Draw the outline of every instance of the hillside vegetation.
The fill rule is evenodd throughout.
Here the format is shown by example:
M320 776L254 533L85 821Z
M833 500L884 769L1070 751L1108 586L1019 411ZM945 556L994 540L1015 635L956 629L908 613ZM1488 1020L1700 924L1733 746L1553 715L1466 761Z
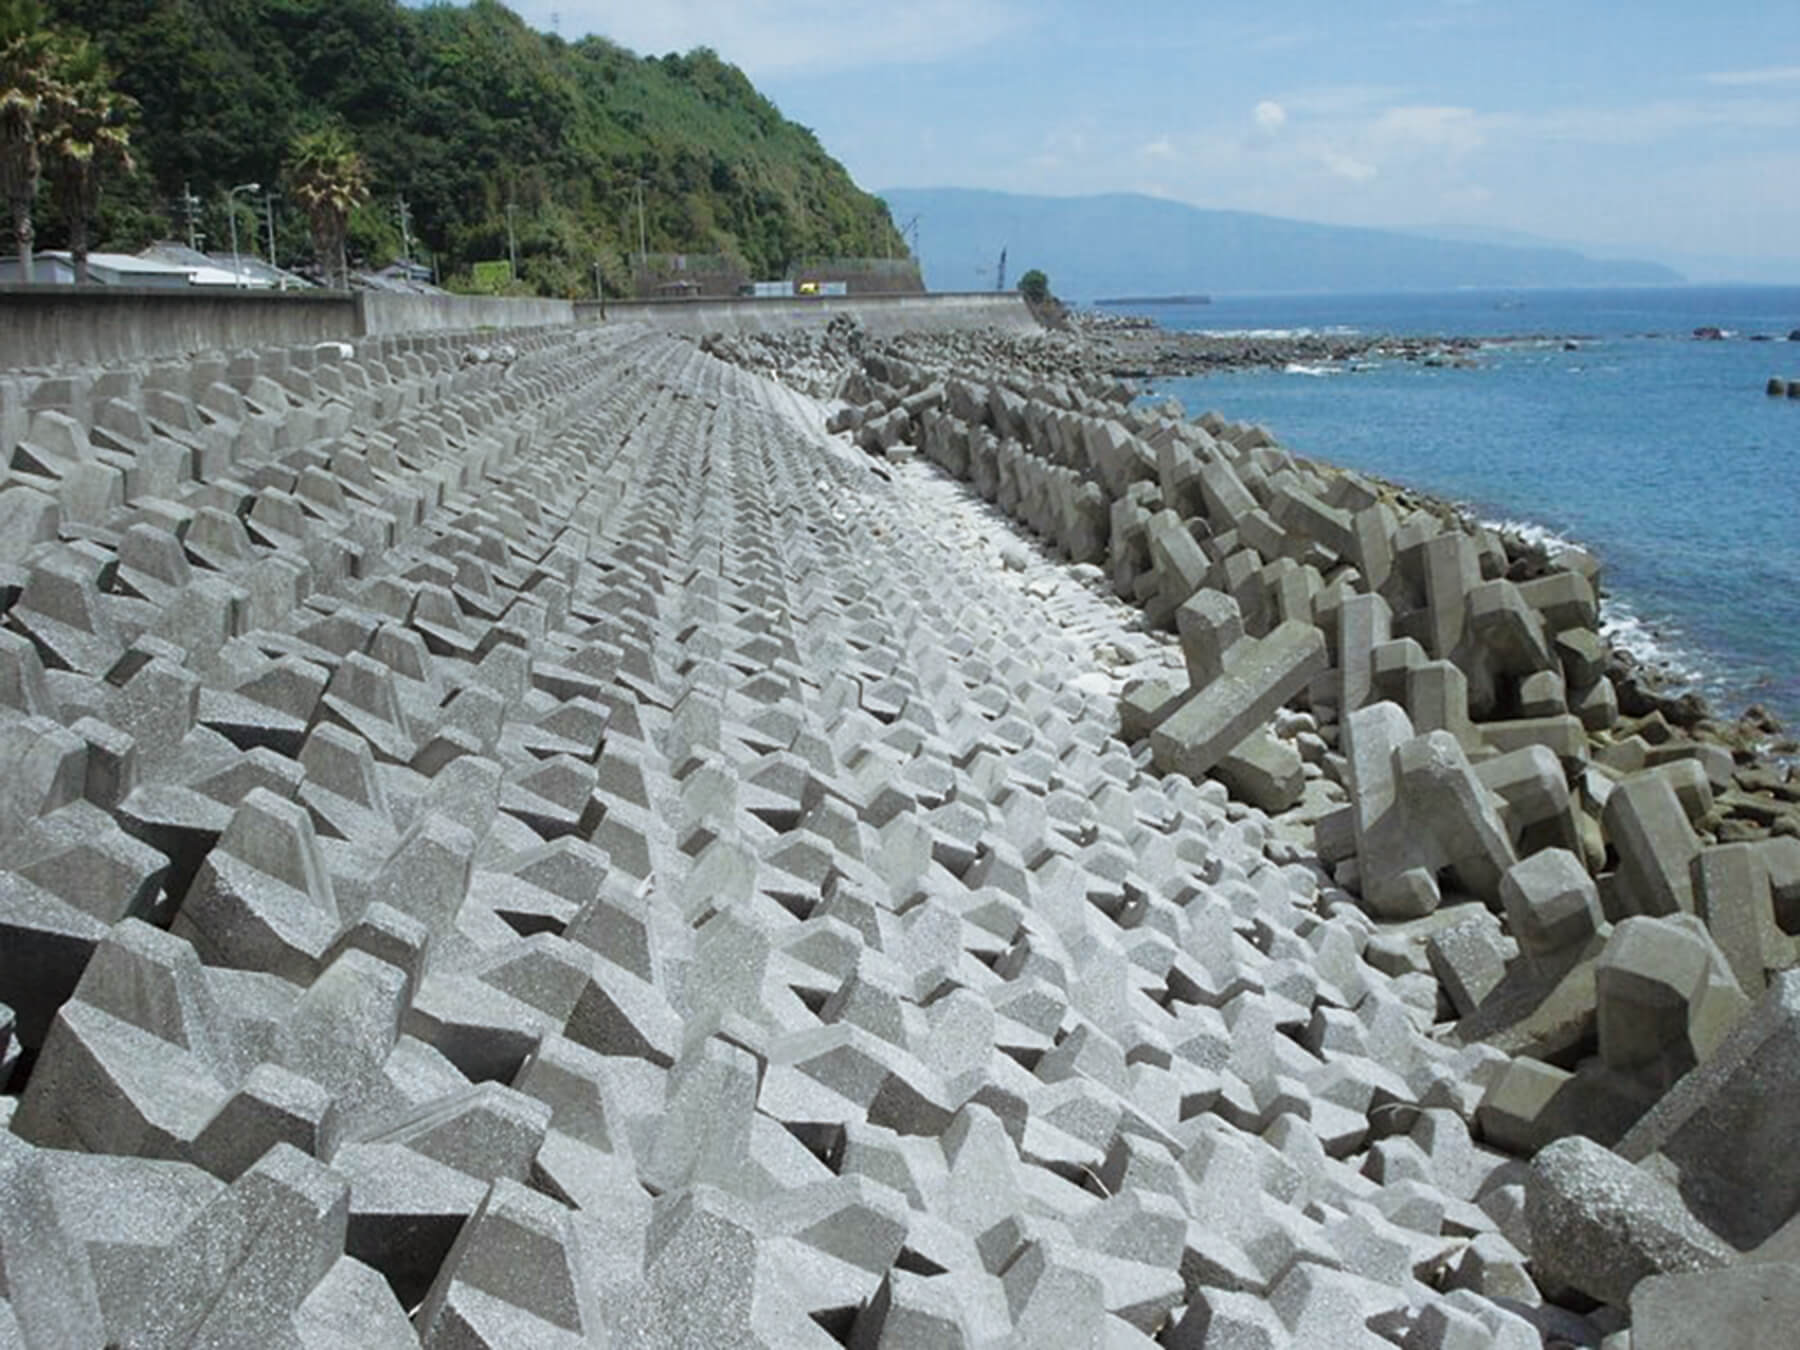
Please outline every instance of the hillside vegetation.
M350 220L351 254L379 263L402 252L398 200L407 201L416 256L434 258L446 282L466 277L472 262L506 258L509 201L523 289L550 294L591 294L597 261L615 290L623 286L639 240L638 183L649 250L731 255L758 276L779 276L790 263L809 256L905 256L883 203L858 189L807 129L784 119L739 70L708 50L644 58L593 36L572 43L535 31L494 0L416 9L380 0L52 0L54 20L84 29L104 48L122 89L143 105L134 141L144 172L109 191L99 233L104 246L135 247L157 236L185 237L184 186L195 196L211 248L225 238L224 193L237 184L276 186L293 137L324 122L341 121L366 161L374 196ZM276 198L278 250L284 263L310 251L305 222L295 205ZM45 218L41 243L57 246L54 215ZM241 206L240 231L250 240L248 208ZM264 238L260 206L254 239Z

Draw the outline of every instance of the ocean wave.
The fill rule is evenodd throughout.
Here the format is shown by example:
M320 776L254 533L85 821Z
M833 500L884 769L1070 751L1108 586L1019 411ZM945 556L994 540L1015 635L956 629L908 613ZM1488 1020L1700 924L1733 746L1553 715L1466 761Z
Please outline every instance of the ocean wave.
M1349 337L1359 335L1360 330L1352 326L1335 325L1323 327L1261 328L1225 329L1205 328L1189 330L1199 336L1213 338L1275 340L1321 337Z
M1283 373L1315 377L1322 377L1336 375L1344 373L1343 368L1329 365L1312 365L1296 362L1290 362L1283 367Z
M1584 549L1585 546L1539 523L1514 519L1481 519L1480 524L1485 528L1520 539L1528 545L1542 549L1547 557L1571 549ZM1459 509L1466 509L1459 503Z
M1623 652L1659 678L1664 692L1677 693L1687 689L1697 690L1714 706L1737 693L1733 684L1715 660L1685 644L1679 629L1667 619L1649 619L1638 613L1630 603L1610 594L1599 596L1599 635L1606 647ZM1541 523L1511 519L1480 521L1484 527L1516 538L1554 558L1559 552L1587 547Z
M1627 654L1662 678L1666 692L1671 685L1676 690L1692 687L1714 702L1729 684L1720 672L1702 655L1684 645L1680 631L1666 620L1649 620L1635 612L1628 603L1610 597L1601 601L1599 635L1608 646Z

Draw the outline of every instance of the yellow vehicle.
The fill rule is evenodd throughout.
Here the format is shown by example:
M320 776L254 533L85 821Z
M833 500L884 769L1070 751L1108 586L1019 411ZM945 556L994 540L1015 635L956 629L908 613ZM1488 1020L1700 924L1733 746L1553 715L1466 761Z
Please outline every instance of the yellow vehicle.
M819 283L812 281L803 281L798 284L797 293L803 296L817 296L820 292Z

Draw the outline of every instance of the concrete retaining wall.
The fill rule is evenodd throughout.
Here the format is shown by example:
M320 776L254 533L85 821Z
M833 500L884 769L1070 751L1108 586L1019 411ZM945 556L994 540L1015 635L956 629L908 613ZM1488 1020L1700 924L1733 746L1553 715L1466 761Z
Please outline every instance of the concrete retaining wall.
M0 285L0 370L32 370L180 357L204 351L226 351L409 333L564 326L601 320L599 304L566 300L328 292L276 293L205 288L186 289ZM669 331L692 334L798 331L823 326L840 313L855 316L873 336L886 337L909 331L956 331L992 327L1028 332L1039 325L1017 294L970 293L607 303L606 322L646 322Z
M226 289L114 288L22 285L0 287L0 369L40 369L55 366L110 364L148 358L178 357L201 351L289 345L355 336L356 308L354 298L344 293L314 292L282 295Z
M575 306L566 300L311 291L282 293L221 288L138 288L51 286L0 286L0 369L30 369L107 364L184 356L205 351L230 351L405 333L566 326L575 322Z
M372 293L360 293L355 297L359 324L358 337L429 331L466 331L475 329L565 326L575 322L575 303L559 299Z
M642 321L675 333L780 333L823 327L835 316L848 314L858 319L872 336L887 337L910 331L960 331L992 327L1028 332L1040 326L1023 299L1015 293L975 293L833 297L796 297L607 302L606 322ZM598 318L600 307L596 302L577 302L576 318L583 322Z

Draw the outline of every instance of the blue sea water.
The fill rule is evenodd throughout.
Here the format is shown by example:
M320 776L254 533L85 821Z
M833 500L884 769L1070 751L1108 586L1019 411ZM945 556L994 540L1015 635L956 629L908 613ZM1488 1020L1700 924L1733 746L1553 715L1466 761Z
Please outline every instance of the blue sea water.
M1800 728L1800 399L1770 398L1763 390L1770 375L1800 380L1800 343L1784 340L1800 323L1800 289L1742 286L1341 296L1235 296L1206 305L1147 309L1164 327L1224 332L1305 330L1519 339L1481 346L1468 370L1376 358L1368 368L1296 367L1157 381L1154 396L1176 395L1192 414L1213 408L1229 419L1260 422L1295 451L1376 474L1466 505L1484 519L1534 525L1591 548L1605 566L1606 616L1616 641L1661 662L1730 714L1758 702ZM1704 324L1726 331L1723 341L1696 341L1691 332Z

